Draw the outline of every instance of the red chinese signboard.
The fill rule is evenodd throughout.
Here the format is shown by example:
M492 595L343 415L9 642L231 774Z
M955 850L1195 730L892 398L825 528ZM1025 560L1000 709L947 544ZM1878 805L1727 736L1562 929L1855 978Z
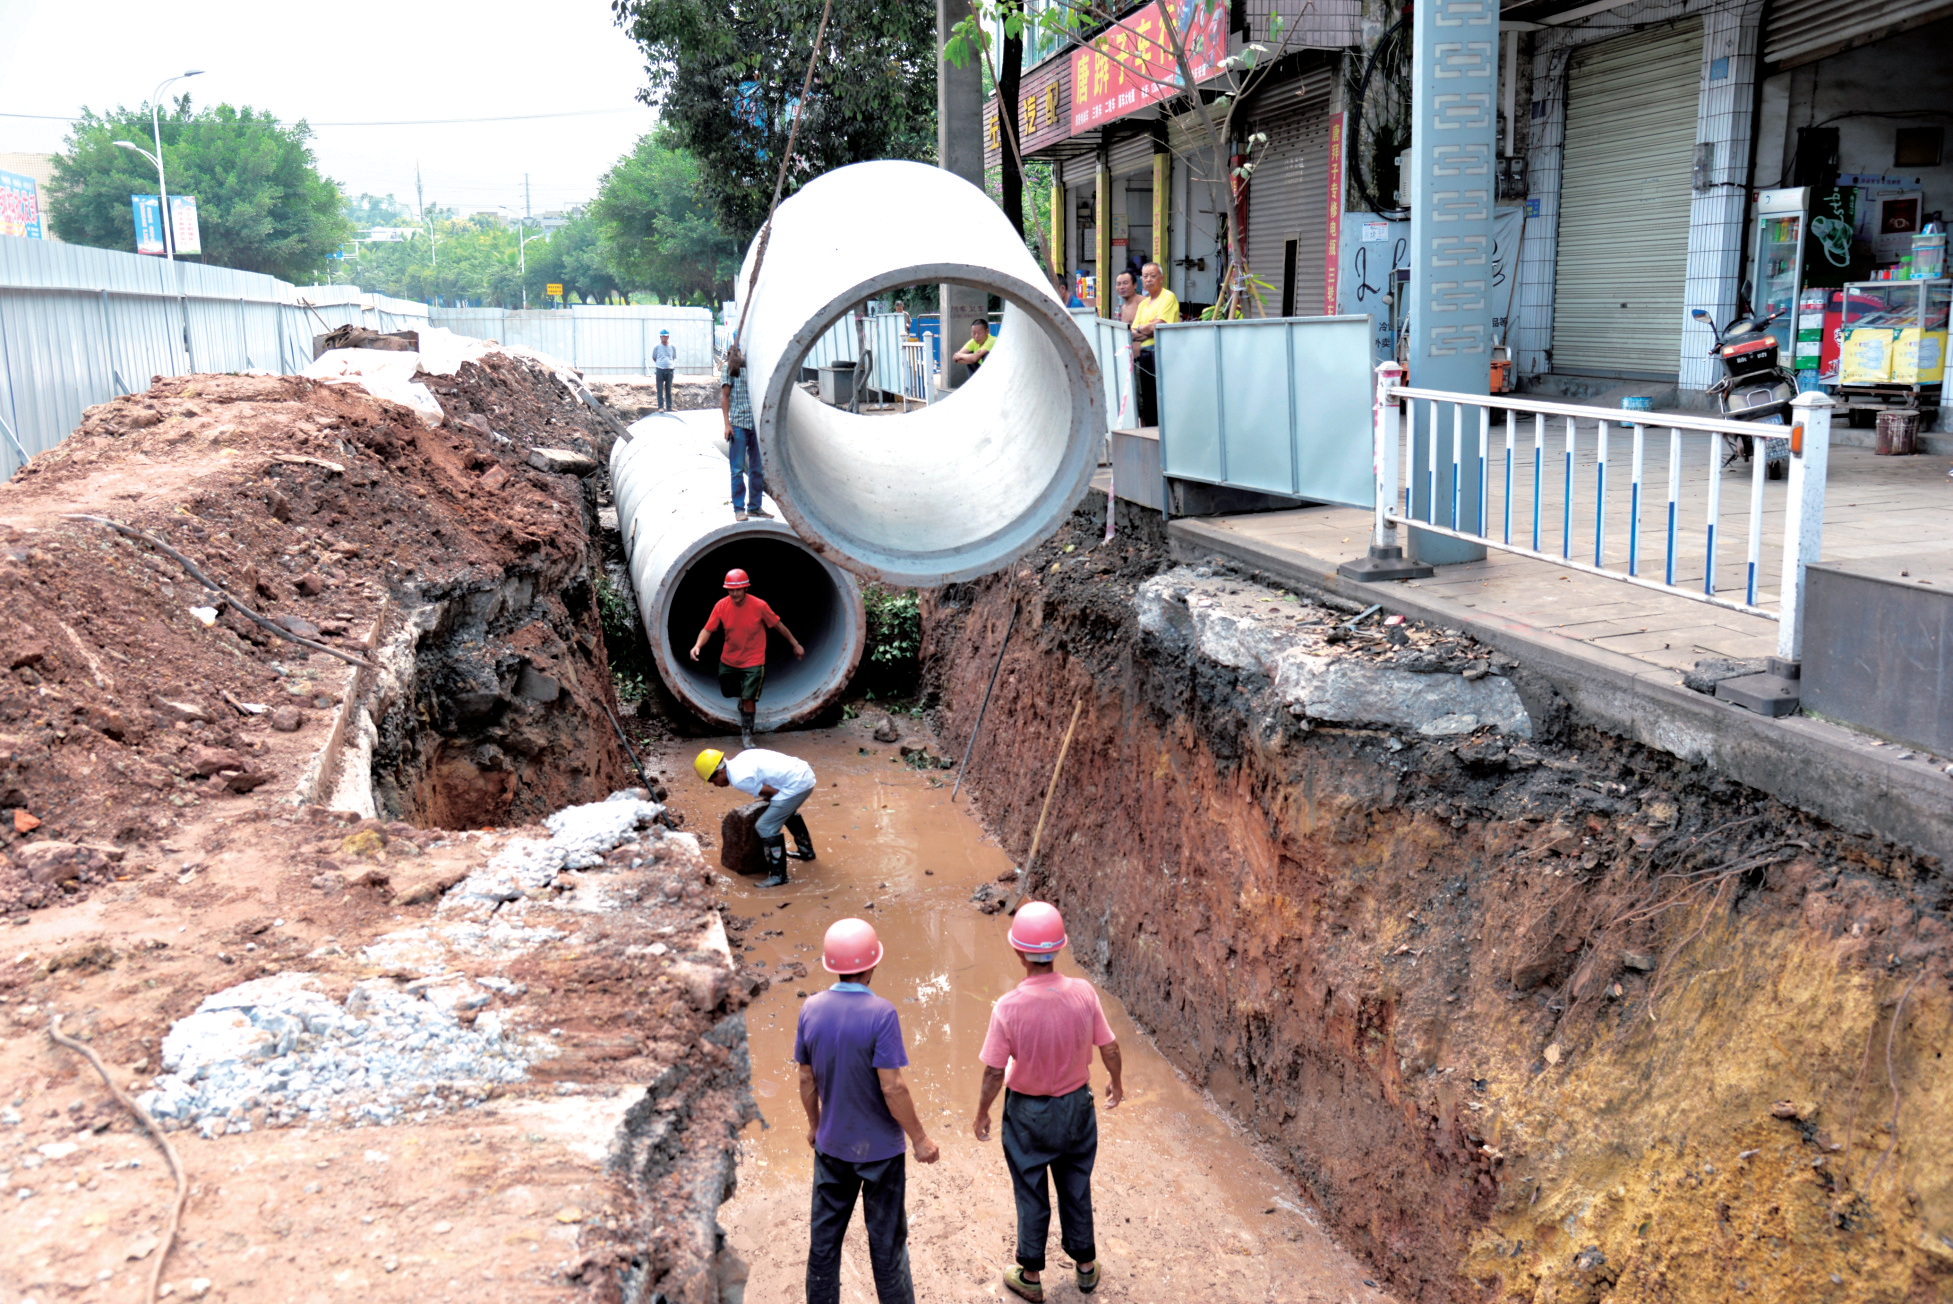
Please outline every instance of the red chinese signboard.
M1180 93L1184 88L1165 28L1164 14L1173 13L1196 85L1217 74L1227 51L1227 5L1213 0L1161 0L1157 4L1130 17L1071 54L1072 106L1070 129L1074 134L1119 118Z

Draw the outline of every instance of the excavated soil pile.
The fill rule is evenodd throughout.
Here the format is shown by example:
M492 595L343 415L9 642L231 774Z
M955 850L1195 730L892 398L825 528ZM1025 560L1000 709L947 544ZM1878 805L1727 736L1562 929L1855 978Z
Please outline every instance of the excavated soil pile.
M751 1114L743 1009L765 980L736 972L712 889L724 882L661 806L662 786L633 790L608 717L609 673L591 580L600 559L592 538L611 424L543 367L494 353L447 376L419 376L446 409L438 427L357 387L290 378L191 375L90 410L80 431L0 488L0 902L10 925L0 981L0 1280L41 1300L105 1289L134 1298L159 1253L177 1296L284 1301L294 1286L405 1301L463 1297L717 1301L739 1267L721 1251L714 1213L733 1183L733 1136ZM55 1014L173 1134L193 1187L179 1242L159 1250L173 1186L160 1158L81 1060L47 1038ZM218 590L161 550L75 515L101 515L183 554ZM247 617L245 607L318 647L296 643Z
M399 651L397 703L377 711L379 808L417 823L482 826L528 817L623 786L627 772L602 710L608 671L588 578L594 508L587 482L529 466L531 449L552 445L600 461L607 427L540 367L494 354L433 383L450 415L438 430L354 387L289 378L198 376L160 381L147 392L91 409L76 435L0 488L0 651L0 909L31 907L83 890L131 852L151 848L202 807L318 799L318 755L337 734L346 696L372 691L383 652ZM211 593L173 558L75 514L101 515L162 541L189 557L235 601ZM244 616L239 603L344 657L285 640ZM36 851L51 842L87 845L82 853Z
M1456 634L1326 607L1219 565L1169 568L1158 535L1130 529L1101 545L1102 521L1082 514L1057 539L1004 575L942 591L926 608L926 657L945 742L964 744L1014 604L1018 622L967 778L1007 848L1026 848L1074 698L1084 702L1032 886L1066 907L1074 939L1172 1060L1273 1146L1343 1239L1407 1298L1430 1301L1924 1300L1953 1289L1953 1070L1940 1056L1948 1034L1948 882L1933 859L1833 828L1701 769L1582 726L1541 678Z

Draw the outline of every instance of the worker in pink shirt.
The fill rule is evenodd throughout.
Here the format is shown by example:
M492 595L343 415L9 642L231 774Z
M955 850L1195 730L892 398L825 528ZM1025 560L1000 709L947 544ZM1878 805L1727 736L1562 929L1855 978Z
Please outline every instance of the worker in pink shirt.
M1001 1089L1005 1092L1002 1146L1013 1184L1018 1220L1016 1264L1005 1272L1005 1286L1018 1297L1040 1304L1051 1208L1047 1170L1057 1186L1062 1248L1075 1260L1078 1291L1090 1294L1101 1280L1094 1239L1090 1181L1097 1150L1096 1117L1088 1081L1092 1048L1097 1045L1108 1075L1107 1108L1116 1108L1123 1099L1121 1055L1094 988L1086 980L1057 974L1054 961L1067 940L1060 912L1048 903L1028 902L1018 910L1008 937L1025 969L1026 978L996 1002L980 1057L985 1066L973 1132L980 1142L990 1139L990 1109Z

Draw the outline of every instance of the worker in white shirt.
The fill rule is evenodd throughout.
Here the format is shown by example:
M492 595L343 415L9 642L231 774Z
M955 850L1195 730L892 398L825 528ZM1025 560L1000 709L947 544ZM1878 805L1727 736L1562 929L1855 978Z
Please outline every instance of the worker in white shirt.
M669 330L660 330L659 342L652 352L652 360L655 372L658 409L663 412L670 412L673 407L673 386L678 358L677 350L671 345Z
M729 758L719 750L707 748L698 754L693 767L701 779L717 787L731 787L769 802L755 825L771 875L758 886L775 887L788 884L787 857L810 862L815 859L810 833L798 810L817 785L816 773L805 761L774 750L748 748ZM787 852L782 829L793 834L794 850Z

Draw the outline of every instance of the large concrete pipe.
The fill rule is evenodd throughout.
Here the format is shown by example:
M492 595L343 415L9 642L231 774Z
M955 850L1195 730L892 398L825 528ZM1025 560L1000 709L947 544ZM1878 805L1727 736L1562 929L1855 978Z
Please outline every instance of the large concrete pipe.
M866 637L865 609L855 578L819 557L779 519L736 522L729 500L729 467L719 411L651 415L630 426L631 438L616 441L611 457L612 490L634 593L661 679L683 704L707 721L736 726L737 702L720 694L715 647L694 663L687 654L722 590L724 573L737 566L751 574L754 593L768 602L807 650L798 661L781 639L769 641L766 682L757 718L761 730L804 723L838 699L861 659Z
M995 572L1054 533L1082 497L1094 471L1105 426L1099 369L1090 345L1001 211L979 189L943 170L912 162L882 161L847 166L815 179L779 207L747 315L743 339L766 473L792 526L817 552L862 575L900 586L932 586ZM979 373L946 399L905 415L857 415L822 404L795 384L806 351L851 307L887 291L927 282L961 285L1002 296L1005 306L1000 338ZM746 294L757 241L736 284Z

